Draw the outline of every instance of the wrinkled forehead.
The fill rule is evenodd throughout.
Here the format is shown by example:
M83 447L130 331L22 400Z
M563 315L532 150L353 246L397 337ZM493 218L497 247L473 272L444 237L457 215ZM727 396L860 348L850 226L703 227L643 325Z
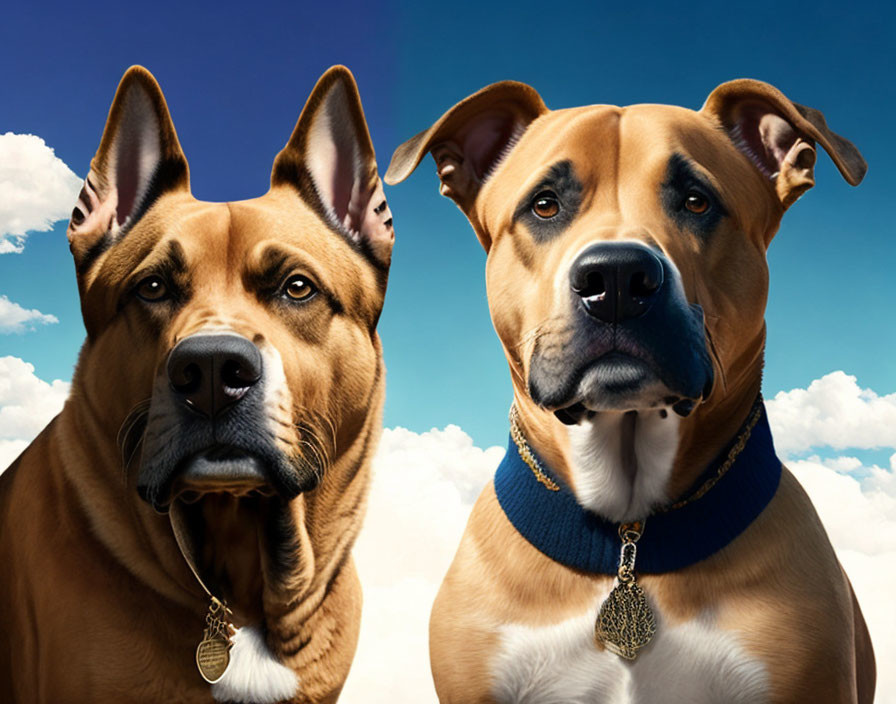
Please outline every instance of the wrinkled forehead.
M120 279L136 269L153 268L179 271L193 278L239 281L248 276L278 276L296 267L323 280L339 280L342 289L370 286L374 289L375 272L365 259L338 235L321 222L318 216L297 196L284 189L255 199L226 203L209 203L182 196L163 196L120 244L112 249L103 267L107 278Z
M353 246L321 220L320 216L310 207L290 188L273 190L262 197L229 204L234 243L245 253L247 265L257 266L260 259L267 259L270 251L275 250L300 252L318 264L357 277L363 277L366 269L372 268L360 249Z
M229 230L229 214L227 204L202 202L185 193L174 193L161 196L131 230L125 233L121 240L105 251L97 270L97 278L112 285L143 265L161 264L170 259L181 269L187 265L186 255L199 248L211 251L227 238Z
M598 105L553 111L535 120L497 170L501 177L489 179L483 199L491 204L505 203L544 177L554 165L563 162L569 163L578 179L586 184L611 183L618 188L637 178L661 179L673 156L684 157L706 171L724 176L733 171L746 178L752 176L749 167L731 143L724 131L705 116L692 110L675 106L644 104L625 107Z

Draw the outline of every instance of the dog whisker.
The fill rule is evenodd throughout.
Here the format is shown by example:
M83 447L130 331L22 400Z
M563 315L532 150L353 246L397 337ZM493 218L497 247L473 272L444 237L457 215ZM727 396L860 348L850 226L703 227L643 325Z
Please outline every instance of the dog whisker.
M568 322L560 316L552 316L540 322L528 331L522 334L518 342L513 345L513 349L518 352L524 348L536 342L541 338L553 334L561 334L567 332L569 327Z
M151 399L144 399L135 405L125 418L118 432L116 440L121 452L122 471L126 478L132 461L143 442L151 403Z
M326 470L325 461L316 447L311 443L301 439L300 444L308 447L315 459L315 462L306 462L306 463L315 475L318 480L321 481Z
M332 422L322 414L314 414L313 418L308 417L297 420L294 425L299 434L298 444L307 448L307 452L313 457L312 470L320 480L331 464L330 455L321 439L320 431L317 426L323 426L327 429L332 431L333 427ZM332 451L335 451L335 432L332 436ZM306 412L306 416L311 415Z
M316 435L310 429L300 429L301 436L298 440L299 445L307 447L313 456L316 462L322 469L326 468L329 464L322 447L320 447L320 442Z
M117 436L117 443L121 446L126 438L134 423L138 421L140 417L147 414L152 400L148 398L137 403L128 414L122 423Z

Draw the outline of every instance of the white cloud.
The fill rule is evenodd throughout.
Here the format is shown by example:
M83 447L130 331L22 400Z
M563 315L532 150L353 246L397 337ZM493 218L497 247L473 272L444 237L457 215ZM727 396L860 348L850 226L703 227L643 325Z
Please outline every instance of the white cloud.
M5 469L43 428L61 409L68 394L70 384L59 380L48 383L34 375L34 366L14 356L0 357L0 473Z
M4 295L0 295L0 334L7 333L21 333L34 328L38 324L54 324L59 322L55 316L48 314L44 314L35 309L27 310Z
M375 701L418 704L437 701L430 674L428 651L428 623L430 607L455 552L475 498L492 475L505 450L496 446L484 451L474 446L471 438L458 427L451 424L443 430L434 429L421 435L402 428L384 430L376 460L367 518L354 552L364 591L364 605L359 648L340 702L364 704L371 701L371 692L376 692Z
M29 442L24 440L10 440L0 439L0 475L13 462L24 449L28 446Z
M779 392L767 404L770 422L774 428L776 449L783 455L819 447L828 447L836 449L855 448L896 448L896 393L880 396L870 389L863 389L858 386L856 378L841 371L835 371L811 383L808 388Z
M7 133L0 135L0 254L22 252L26 233L33 231L44 231L50 229L56 221L68 218L77 199L82 181L54 152L41 138L34 135Z

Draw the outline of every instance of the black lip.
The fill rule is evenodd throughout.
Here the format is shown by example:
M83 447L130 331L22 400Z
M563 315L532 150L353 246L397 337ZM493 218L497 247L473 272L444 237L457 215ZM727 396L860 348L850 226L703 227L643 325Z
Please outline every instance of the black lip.
M268 485L264 464L259 457L236 447L226 445L213 447L195 454L181 463L174 482L174 487L193 487L201 489L206 486L213 487L217 485L222 487L259 486Z
M209 447L194 453L179 461L165 483L155 492L151 493L146 485L138 485L138 494L159 513L167 513L172 502L185 493L192 502L207 493L221 492L226 493L241 493L241 488L255 487L264 494L275 489L269 479L266 465L262 458L244 449L231 445L222 444Z
M600 384L609 396L617 396L635 392L645 384L660 379L652 361L640 355L630 354L614 348L594 358L579 363L573 372L567 375L562 386L557 388L554 394L544 394L541 389L533 385L530 374L530 396L542 407L559 413L558 418L566 424L578 423L588 409L576 397L576 392L584 378L590 374L597 374Z
M615 349L583 366L573 380L573 385L578 386L587 373L597 371L604 379L602 383L608 394L617 395L634 392L645 383L657 379L657 375L649 362L636 355L630 355ZM554 415L566 425L576 425L584 419L591 419L596 415L596 411L590 410L581 400L553 409Z

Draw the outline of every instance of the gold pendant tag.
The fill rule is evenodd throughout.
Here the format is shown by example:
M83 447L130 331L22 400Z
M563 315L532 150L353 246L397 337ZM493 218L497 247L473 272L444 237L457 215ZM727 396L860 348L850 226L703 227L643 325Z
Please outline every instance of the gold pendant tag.
M206 617L207 627L204 632L203 638L196 650L196 663L200 674L204 680L210 684L214 684L222 678L230 664L230 650L232 646L231 637L233 630L228 618L231 613L224 603L212 596L209 611Z
M638 651L649 643L656 631L656 622L642 589L635 581L621 583L614 587L600 609L595 629L596 636L610 652L629 660L633 660L638 656Z
M656 621L642 588L637 583L634 571L636 555L636 543L643 529L643 523L620 525L619 533L623 541L620 556L620 562L618 570L618 582L601 606L595 626L595 637L611 652L630 661L637 657L639 650L650 642L656 631Z
M230 644L223 636L216 635L203 639L196 649L196 662L200 674L207 683L213 684L219 681L225 673L230 661Z

